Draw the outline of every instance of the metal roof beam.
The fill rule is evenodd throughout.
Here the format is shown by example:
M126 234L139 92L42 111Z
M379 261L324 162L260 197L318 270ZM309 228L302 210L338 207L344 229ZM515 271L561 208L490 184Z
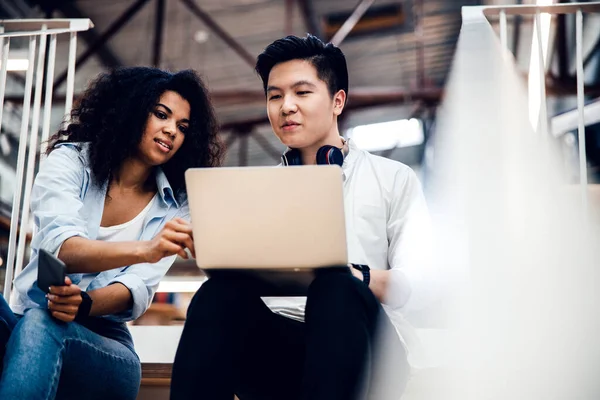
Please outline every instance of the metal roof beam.
M317 37L323 39L323 33L315 14L313 5L312 0L297 0L308 32Z
M97 55L104 66L111 68L117 67L123 65L122 61L119 59L106 43L104 43L98 47ZM67 1L60 1L54 6L56 10L60 11L66 18L87 18L73 2ZM79 33L88 46L91 46L100 39L100 36L95 30L91 29Z
M360 0L357 4L351 14L330 40L334 45L339 46L356 25L360 20L372 4L373 4L374 0Z
M256 61L256 58L249 52L230 35L212 18L204 11L192 0L181 0L182 3L198 18L210 29L218 36L233 50L249 65L254 69Z
M120 31L121 28L132 19L148 0L138 0L132 5L90 46L86 50L86 51L77 58L75 68L79 67L83 64L102 47L103 47L110 38ZM54 87L57 87L65 81L67 77L67 71L65 70L54 82Z
M155 27L153 49L153 57L152 62L155 67L160 67L163 36L165 15L165 0L156 0L155 23Z

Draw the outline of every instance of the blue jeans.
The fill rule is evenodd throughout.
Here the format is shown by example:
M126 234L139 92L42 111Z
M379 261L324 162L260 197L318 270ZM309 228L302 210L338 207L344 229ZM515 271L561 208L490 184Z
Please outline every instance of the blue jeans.
M140 362L133 348L131 337L125 325L99 318L92 318L82 323L73 322L65 323L53 318L46 309L30 309L21 317L14 315L1 294L0 297L0 357L5 348L2 375L0 379L0 399L136 399L141 378Z

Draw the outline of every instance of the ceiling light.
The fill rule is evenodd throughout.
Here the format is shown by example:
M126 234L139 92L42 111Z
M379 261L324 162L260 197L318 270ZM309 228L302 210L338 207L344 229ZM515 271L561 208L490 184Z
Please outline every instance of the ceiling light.
M208 32L207 32L203 30L198 30L200 31L195 32L194 37L193 35L195 41L200 44L204 43L208 41L209 36Z
M379 151L386 150L398 147L406 147L419 145L423 143L424 139L423 129L419 120L414 118L393 121L357 126L348 130L347 135L358 147L367 151Z
M29 60L27 59L22 59L18 58L20 59L8 59L7 62L7 71L27 71L29 64ZM1 68L1 64L0 62L0 66Z

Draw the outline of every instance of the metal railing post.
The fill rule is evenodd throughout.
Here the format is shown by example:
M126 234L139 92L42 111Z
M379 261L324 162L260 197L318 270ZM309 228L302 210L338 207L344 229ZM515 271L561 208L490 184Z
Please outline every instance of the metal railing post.
M580 185L582 204L584 211L584 215L588 216L587 173L587 162L585 136L584 113L584 77L582 39L582 33L583 19L582 10L578 9L576 13L576 60L577 82L577 98L578 120L579 163Z
M5 299L10 299L11 289L16 257L15 256L18 224L20 214L22 187L27 141L27 133L28 129L32 86L36 44L37 40L36 36L30 36L29 40L28 59L29 63L27 71L23 104L23 109L17 161L15 193L14 191L11 217L6 272L4 294Z

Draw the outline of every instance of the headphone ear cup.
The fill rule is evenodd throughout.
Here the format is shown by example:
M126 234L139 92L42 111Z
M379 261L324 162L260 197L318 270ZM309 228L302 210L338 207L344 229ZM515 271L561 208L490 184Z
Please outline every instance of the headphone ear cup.
M300 152L296 149L291 149L287 151L282 155L282 164L285 166L291 166L302 165L302 162Z
M316 157L317 164L322 165L339 165L340 167L343 165L344 157L342 150L334 146L326 145L318 150Z

